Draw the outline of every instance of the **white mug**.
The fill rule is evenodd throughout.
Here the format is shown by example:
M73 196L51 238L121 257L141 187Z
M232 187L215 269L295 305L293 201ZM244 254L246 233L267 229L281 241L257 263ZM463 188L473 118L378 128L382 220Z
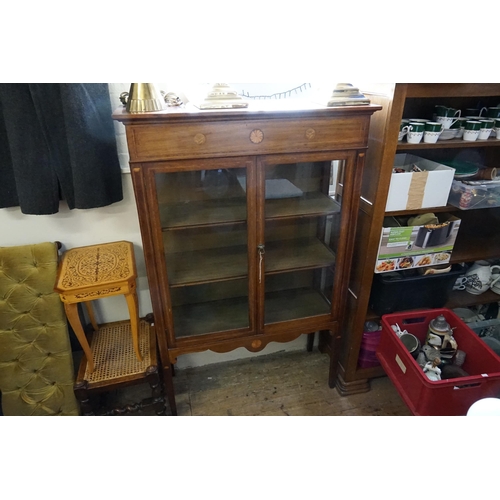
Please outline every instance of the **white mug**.
M492 280L490 284L490 289L494 292L498 294L500 294L500 273L495 273L492 271L496 270L500 270L500 265L495 265L490 267L491 275Z
M439 137L441 134L441 132L429 131L424 131L424 143L435 143L437 142Z
M425 125L422 123L414 123L410 122L408 126L407 137L407 142L413 144L417 144L421 141L424 134L424 129ZM420 129L420 131L417 130Z
M407 133L408 131L408 126L404 126L399 132L398 138L398 142L402 140Z
M424 132L417 132L409 131L407 134L407 142L412 144L416 144L420 143L424 134Z
M467 282L467 277L463 276L458 278L457 278L453 287L453 290L465 290L465 286Z
M466 141L476 141L479 135L480 130L470 130L464 129L463 136L463 140Z
M491 282L491 269L488 261L480 260L474 263L465 275L467 278L466 291L474 295L479 295L485 292L490 288Z

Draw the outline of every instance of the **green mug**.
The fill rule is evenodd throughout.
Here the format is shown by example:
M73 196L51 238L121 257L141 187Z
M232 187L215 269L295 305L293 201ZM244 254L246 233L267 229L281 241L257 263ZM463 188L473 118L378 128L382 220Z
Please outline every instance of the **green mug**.
M408 125L407 142L413 144L417 144L421 141L424 134L425 127L425 123L420 122L416 122L410 121Z
M481 128L478 137L478 139L483 140L485 140L489 138L491 134L495 121L492 119L482 119L480 120L479 120L481 125L480 126Z
M409 129L407 130L414 132L423 132L425 129L425 123L422 122L418 122L410 121L408 125Z
M479 120L481 125L480 126L481 129L491 129L494 127L495 121L496 120L490 119L483 119Z
M446 106L439 105L435 107L436 109L436 116L445 117L453 117L460 116L461 114L460 110L453 108L446 107Z
M433 122L428 122L425 124L424 141L426 143L436 143L443 130L443 126L441 123Z
M425 125L425 131L434 132L440 132L443 130L443 126L441 123L435 122L427 122Z
M467 120L465 123L465 130L479 131L481 127L481 122L474 120Z
M497 119L495 118L500 118L500 107L492 107L488 108L487 116L490 118Z

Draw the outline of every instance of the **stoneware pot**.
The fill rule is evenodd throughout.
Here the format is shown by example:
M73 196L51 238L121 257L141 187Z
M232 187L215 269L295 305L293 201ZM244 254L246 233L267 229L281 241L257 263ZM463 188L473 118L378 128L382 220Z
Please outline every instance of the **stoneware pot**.
M465 275L467 279L465 286L465 290L470 293L475 295L479 295L485 292L489 289L491 281L491 271L489 262L483 260L479 260L474 263Z

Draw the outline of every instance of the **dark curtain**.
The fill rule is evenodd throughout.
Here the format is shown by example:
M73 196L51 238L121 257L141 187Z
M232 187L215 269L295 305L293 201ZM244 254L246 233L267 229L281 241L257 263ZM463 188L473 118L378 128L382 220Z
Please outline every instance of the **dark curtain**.
M0 85L0 208L19 206L23 213L39 215L58 213L61 198L66 201L70 209L88 209L109 205L123 199L121 173L117 151L108 85L99 83L93 84L5 84Z

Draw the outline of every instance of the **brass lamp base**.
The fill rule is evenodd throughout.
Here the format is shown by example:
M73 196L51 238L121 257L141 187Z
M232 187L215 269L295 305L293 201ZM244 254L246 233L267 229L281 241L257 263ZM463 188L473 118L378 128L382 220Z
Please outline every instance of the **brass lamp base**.
M127 112L134 113L139 113L161 111L167 108L165 100L155 88L154 84L148 83L132 83L129 92L123 92L120 96L120 100L125 104Z

